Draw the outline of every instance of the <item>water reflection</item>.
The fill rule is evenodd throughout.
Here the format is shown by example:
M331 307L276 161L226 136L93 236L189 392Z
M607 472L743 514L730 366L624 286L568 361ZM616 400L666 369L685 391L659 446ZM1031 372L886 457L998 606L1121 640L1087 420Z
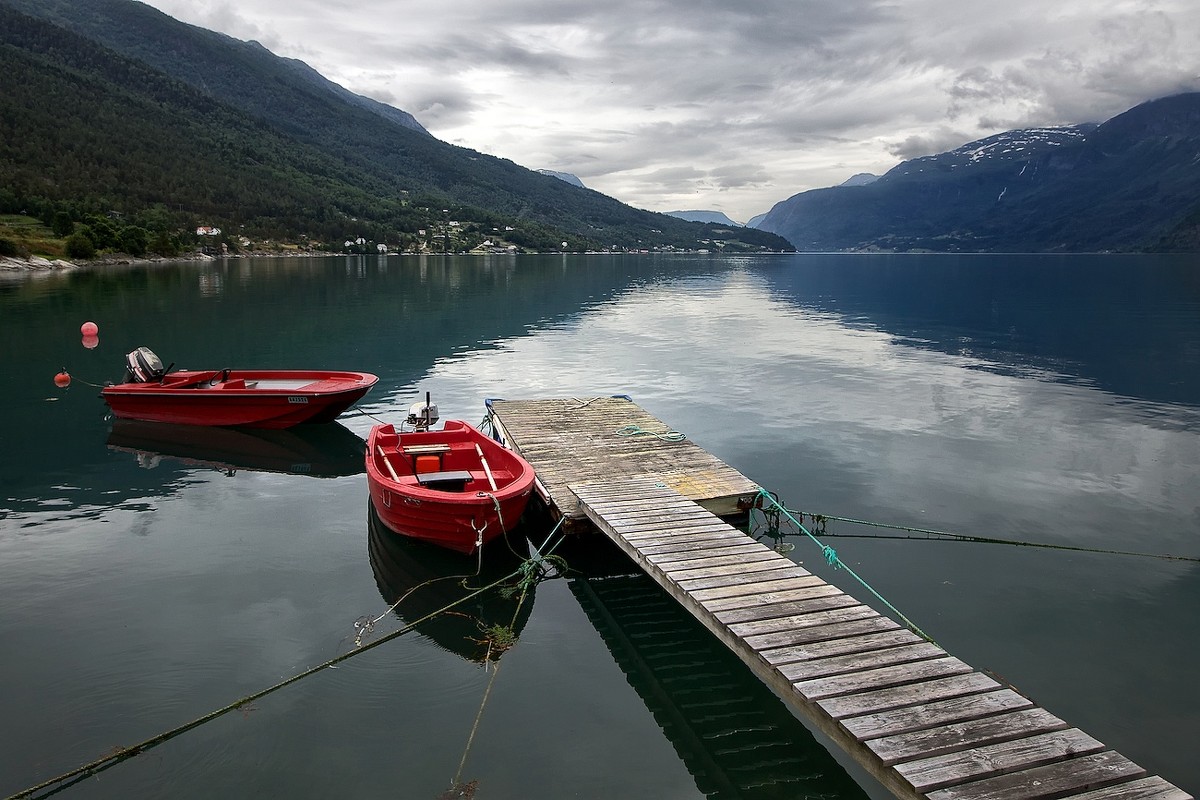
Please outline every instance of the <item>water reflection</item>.
M820 743L745 666L645 575L618 575L599 579L575 578L568 581L572 592L609 648L630 683L647 706L707 798L766 800L770 798L863 798L868 797Z
M1034 257L971 255L932 257L896 255L816 255L775 262L762 271L774 295L801 310L837 314L846 324L891 333L897 344L976 360L984 368L1004 375L1033 376L1097 387L1120 395L1148 401L1200 405L1200 277L1190 256L1121 256L1071 255ZM1146 364L1146 353L1154 353L1154 365Z
M502 585L466 599L480 589L510 576L529 554L525 539L513 532L507 545L501 538L490 543L494 546L481 561L396 535L382 525L372 506L368 502L368 542L370 562L381 596L403 623L412 624L430 615L437 616L416 626L416 631L440 647L469 661L483 663L496 660L518 637L528 620L534 605L534 587L522 600L519 593L506 592ZM452 610L438 614L451 605Z
M109 449L134 455L140 467L156 468L163 457L191 466L203 466L233 474L238 470L304 475L322 478L356 475L364 472L364 441L341 424L304 425L282 430L248 429L180 425L115 418L106 443Z

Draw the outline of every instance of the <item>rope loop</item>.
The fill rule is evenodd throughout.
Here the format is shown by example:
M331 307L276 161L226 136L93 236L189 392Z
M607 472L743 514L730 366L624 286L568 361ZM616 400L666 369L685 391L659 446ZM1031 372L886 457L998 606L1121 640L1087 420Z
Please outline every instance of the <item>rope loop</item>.
M664 432L657 432L644 429L635 424L628 424L616 430L616 435L629 437L646 435L654 437L667 442L681 442L686 440L686 435L676 430L670 429Z

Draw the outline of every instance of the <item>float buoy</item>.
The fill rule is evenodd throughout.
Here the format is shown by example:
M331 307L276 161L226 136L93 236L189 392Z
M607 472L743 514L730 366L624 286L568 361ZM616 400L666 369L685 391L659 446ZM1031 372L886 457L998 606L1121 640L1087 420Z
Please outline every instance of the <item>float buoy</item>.
M65 388L68 387L71 381L71 377L65 369L54 376L55 385L61 388Z
M98 327L93 321L86 321L81 326L80 330L82 335L86 337L97 336L98 334Z
M98 335L84 335L82 338L82 344L87 350L95 349L99 343L99 339Z

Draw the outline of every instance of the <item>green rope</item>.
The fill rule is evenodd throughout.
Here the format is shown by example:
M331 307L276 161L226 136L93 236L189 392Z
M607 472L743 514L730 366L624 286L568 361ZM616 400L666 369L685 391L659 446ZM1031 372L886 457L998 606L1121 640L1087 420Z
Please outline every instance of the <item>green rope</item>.
M518 568L508 575L480 588L429 614L395 631L295 675L267 688L246 696L227 705L168 731L156 735L137 744L122 748L110 754L58 776L8 796L3 800L18 800L74 778L70 785L151 749L188 731L310 676L372 649L412 631L418 626L464 603L513 579L521 577L525 591L532 580L524 562ZM560 526L556 525L543 544L543 549ZM540 564L545 558L535 547L535 558ZM45 795L53 794L67 786L60 786ZM557 547L557 541L547 554Z
M515 629L521 608L533 586L553 573L547 567L552 565L557 570L561 564L565 568L565 561L559 556L553 555L553 551L564 540L560 537L544 554L534 546L534 554L520 565L519 572L523 575L518 583L520 594L509 628L510 631ZM500 664L497 660L466 742L465 748L457 770L451 782L451 792L457 790L461 791L465 785L460 782L463 771L484 711L500 668ZM566 517L560 518L543 544L543 549L559 529Z
M921 534L956 541L998 544L1092 553L1195 562L1200 562L1200 557L1161 554L1035 542L995 537L985 537L917 527L904 526L801 511L794 511L801 519L806 515L813 520L819 535L838 536L839 534L825 533L825 521L838 521L846 523ZM893 537L897 538L913 538L911 537Z
M803 533L822 549L822 554L830 565L835 569L844 569L890 610L899 617L910 630L930 642L935 641L881 595L866 581L840 559L834 548L822 543L797 520L788 509L781 504L769 493L760 487L759 492L759 498L769 502L781 513L785 516Z
M669 442L683 442L687 437L682 433L672 429L665 432L657 432L646 430L635 424L631 424L622 427L616 431L616 435L621 436L639 436L646 435L653 436L661 440Z

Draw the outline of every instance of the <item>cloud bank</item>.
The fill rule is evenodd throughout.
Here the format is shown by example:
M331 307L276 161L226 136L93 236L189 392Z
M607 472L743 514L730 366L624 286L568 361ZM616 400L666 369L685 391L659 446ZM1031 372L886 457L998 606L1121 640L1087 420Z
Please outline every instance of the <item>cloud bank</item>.
M279 55L301 59L344 87L409 111L437 138L534 167L574 173L591 187L638 207L662 211L680 208L714 208L741 222L799 191L838 184L856 172L882 173L904 159L937 152L1010 128L1102 121L1147 99L1200 88L1200 6L1193 0L1066 0L1050 6L1038 0L910 0L901 4L871 0L743 0L736 4L706 0L616 0L603 4L566 0L353 0L336 6L316 0L151 0L148 4L187 22L259 42Z

